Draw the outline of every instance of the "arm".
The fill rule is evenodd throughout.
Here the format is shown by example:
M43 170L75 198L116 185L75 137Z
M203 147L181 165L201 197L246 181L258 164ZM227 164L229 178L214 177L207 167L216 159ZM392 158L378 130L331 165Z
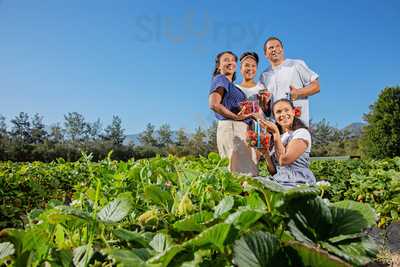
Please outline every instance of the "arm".
M302 97L309 96L313 95L319 92L320 92L320 87L319 80L317 79L313 81L308 85L304 87L299 89L294 87L295 86L290 86L291 92L291 93L293 100L297 99L298 97Z
M263 154L267 164L267 168L270 174L272 175L276 174L276 170L275 165L274 165L270 156L268 150L267 150L260 152Z
M284 146L283 149L282 153L279 155L278 160L279 158L279 164L282 166L291 164L302 155L305 151L308 145L307 141L303 139L292 139L294 140L290 141L285 150ZM281 142L279 143L283 146Z
M249 115L235 114L229 110L223 105L221 103L224 93L224 88L220 87L213 92L209 95L209 107L215 112L219 114L220 114L226 118L233 120L243 120L251 116Z

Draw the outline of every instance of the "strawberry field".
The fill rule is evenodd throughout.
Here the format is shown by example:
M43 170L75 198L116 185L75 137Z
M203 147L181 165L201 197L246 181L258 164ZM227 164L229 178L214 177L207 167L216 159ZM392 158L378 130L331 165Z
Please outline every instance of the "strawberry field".
M146 160L122 162L113 161L109 158L99 162L93 162L90 156L83 156L78 162L26 163L0 162L0 264L14 266L113 266L363 266L376 260L380 247L364 230L376 226L383 228L398 219L400 203L400 158L381 160L313 161L311 168L319 180L329 181L316 187L302 186L288 190L274 183L228 173L226 161L212 153L206 158L193 158L159 157ZM262 173L267 175L265 168Z

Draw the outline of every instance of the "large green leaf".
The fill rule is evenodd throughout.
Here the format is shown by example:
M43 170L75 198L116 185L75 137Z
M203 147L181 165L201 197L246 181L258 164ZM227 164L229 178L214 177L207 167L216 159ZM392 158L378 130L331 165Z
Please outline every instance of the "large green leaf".
M346 235L360 233L366 228L370 226L370 224L365 218L358 210L332 206L329 208L331 209L333 225L330 231L330 237L333 237L341 235Z
M237 211L229 215L225 221L225 223L230 223L236 226L238 229L243 230L247 229L253 224L261 218L265 213L264 211L247 208L242 208Z
M318 188L306 185L300 185L302 186L298 186L288 189L284 194L285 199L288 200L295 199L301 197L301 198L308 197L312 197L312 198L318 195L319 194L319 190Z
M363 266L367 264L372 261L372 259L368 257L368 256L361 242L357 242L345 245L345 246L342 245L338 247L332 245L326 242L320 242L321 246L328 251L340 257L355 266Z
M8 242L2 242L4 243L0 243L0 260L4 258L13 254L14 254L15 251L14 246L12 243Z
M255 232L249 233L237 240L234 245L234 262L240 267L253 267L276 266L288 266L287 258L285 256L282 252L279 240L273 235L267 232Z
M148 247L150 242L153 239L152 234L148 233L142 233L131 231L125 229L119 228L117 228L112 231L115 236L122 240L130 242L134 242L142 246L143 247Z
M207 228L205 224L206 223L213 219L213 214L210 212L206 211L202 211L188 216L186 218L176 222L173 225L174 229L178 231L193 231L200 232Z
M291 235L297 240L301 242L303 242L312 245L315 243L307 237L302 231L300 231L296 225L296 223L292 220L291 219L287 225Z
M349 244L339 244L338 247L344 252L351 257L351 260L353 264L358 264L359 266L363 266L371 262L375 257L378 251L378 247L374 241L372 239L368 238L364 238L359 242L353 242Z
M268 178L264 177L254 177L256 178L249 179L247 180L248 184L260 189L265 189L269 191L281 193L283 193L287 191L287 189L278 183L270 180Z
M234 205L234 198L231 196L227 196L221 200L217 206L215 206L214 211L214 218L218 218L224 214L232 209Z
M309 245L296 241L288 241L288 246L295 250L299 258L300 262L293 266L301 265L299 266L322 267L350 267L352 266L341 259L335 256L330 254L326 251L314 246ZM295 258L291 257L293 261L293 259Z
M126 199L118 199L111 202L103 208L100 211L97 215L98 218L102 221L106 223L116 223L120 221L126 217L132 209L132 205L130 201Z
M213 226L205 230L194 238L184 243L185 246L189 246L200 247L208 245L213 245L219 249L221 251L225 250L224 249L224 243L228 236L231 229L231 224L224 223L220 223Z
M164 190L158 185L150 184L145 187L144 192L144 199L152 203L165 207L170 208L173 202L173 199L170 192Z
M370 207L370 205L350 200L345 200L338 202L331 204L336 207L341 208L349 209L357 211L361 214L366 221L366 222L369 228L375 225L378 217L376 213L373 208Z
M287 203L287 209L289 214L296 224L297 228L303 232L306 236L312 240L323 240L328 237L329 232L332 224L332 215L329 206L319 197L311 199L305 198L298 198L291 201Z
M164 252L164 251L173 245L173 242L171 238L167 235L163 233L157 233L153 238L150 243L149 245L157 252L160 253Z

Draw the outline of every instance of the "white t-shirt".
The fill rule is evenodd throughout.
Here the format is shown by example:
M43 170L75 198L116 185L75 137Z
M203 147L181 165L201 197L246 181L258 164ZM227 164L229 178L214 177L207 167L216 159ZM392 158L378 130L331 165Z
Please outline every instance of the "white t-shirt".
M308 85L313 81L319 78L318 74L309 69L303 60L286 59L282 64L274 68L270 67L263 72L260 77L260 81L272 94L272 99L271 103L283 98L287 98L287 94L290 93L290 85L291 85L297 88L302 88ZM308 97L297 98L293 103L295 107L301 107L301 115L300 119L309 127L309 102Z
M262 90L265 89L264 85L261 83L257 83L255 86L250 88L244 87L238 84L235 84L235 86L236 86L244 92L242 93L246 93L245 94L247 98L247 99L252 100L257 100L257 95L261 89Z
M306 152L310 153L311 151L311 136L310 132L306 129L305 128L301 128L294 131L286 132L281 135L281 139L282 143L286 146L288 144L288 140L291 135L292 137L292 139L290 140L297 139L301 139L306 141L308 145L305 151Z

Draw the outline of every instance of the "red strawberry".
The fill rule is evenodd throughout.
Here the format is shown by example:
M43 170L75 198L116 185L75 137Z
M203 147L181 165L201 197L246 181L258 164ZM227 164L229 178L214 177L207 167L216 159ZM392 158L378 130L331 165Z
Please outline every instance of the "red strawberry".
M294 113L295 117L300 117L301 115L301 107L299 106L294 108Z

